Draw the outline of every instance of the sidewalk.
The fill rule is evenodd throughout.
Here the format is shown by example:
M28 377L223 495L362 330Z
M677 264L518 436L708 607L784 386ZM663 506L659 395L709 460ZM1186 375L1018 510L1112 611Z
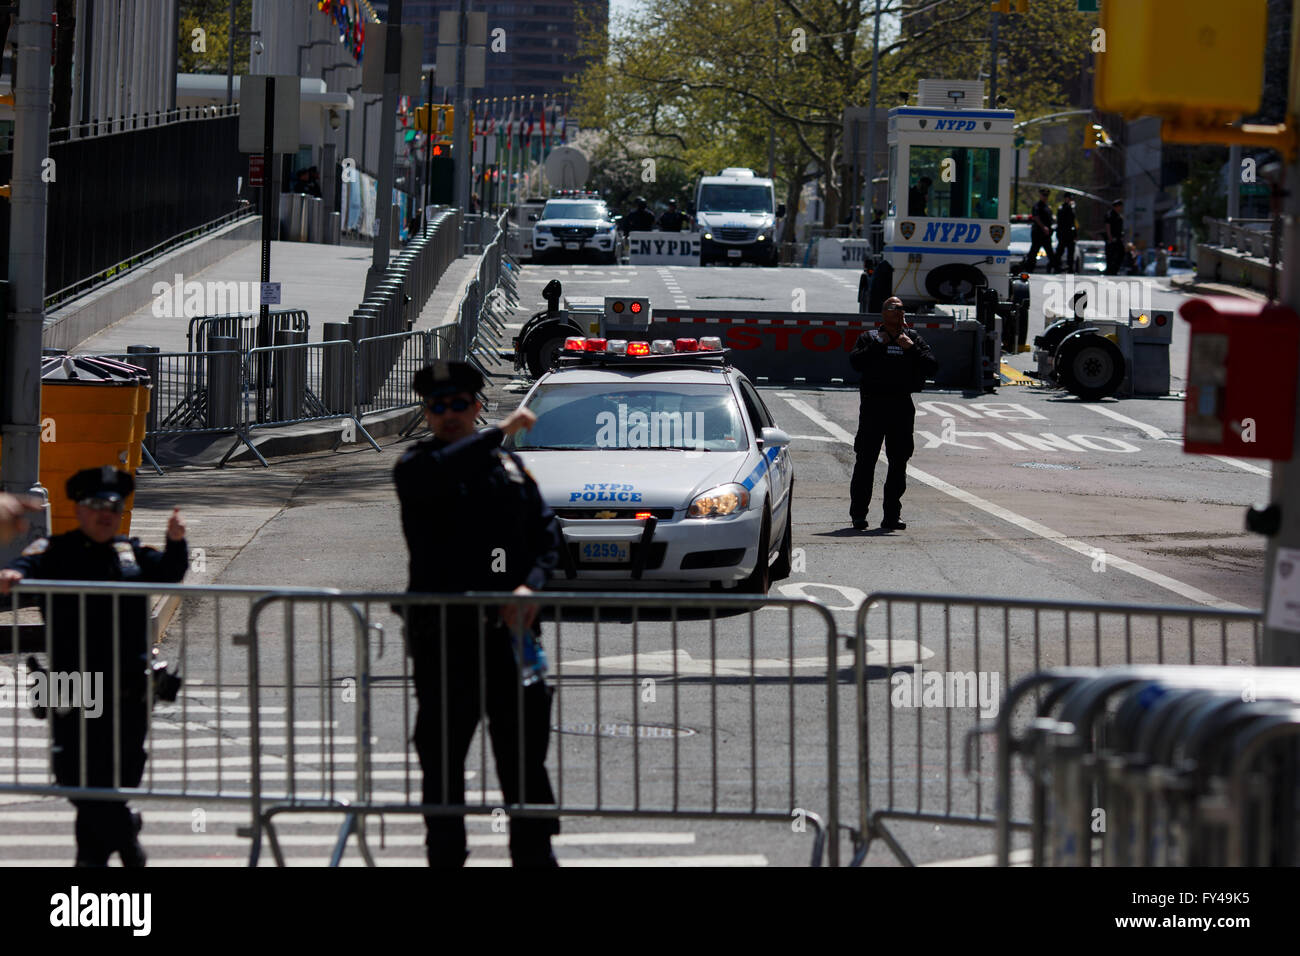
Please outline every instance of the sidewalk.
M322 342L325 322L346 322L364 296L365 280L373 257L370 248L277 241L271 244L271 280L281 283L281 304L272 309L306 309L310 321L309 342ZM79 344L72 351L83 354L125 352L128 345L155 345L165 352L186 352L189 318L181 316L156 317L153 302ZM416 328L428 328L454 320L455 307L474 273L477 256L464 256L451 263L423 311ZM260 274L260 244L254 244L199 272L182 278L185 283L213 283L252 283L254 295ZM226 307L224 313L243 311L236 307ZM163 300L166 306L174 305L170 299ZM251 310L259 308L255 299ZM165 279L174 284L173 276Z
M1195 275L1189 276L1175 276L1169 277L1169 284L1173 290L1188 294L1207 295L1225 295L1239 297L1262 303L1267 302L1267 295L1252 288L1223 283L1207 282L1198 282Z

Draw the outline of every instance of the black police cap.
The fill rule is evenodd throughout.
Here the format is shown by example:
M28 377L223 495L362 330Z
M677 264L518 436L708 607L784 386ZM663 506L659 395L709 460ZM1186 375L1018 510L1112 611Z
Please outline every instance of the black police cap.
M438 360L416 372L412 381L412 389L424 398L428 399L448 394L465 393L475 395L484 387L484 380L480 372L467 362L447 360Z
M81 470L69 478L66 483L67 496L73 501L78 502L92 498L115 496L124 498L132 493L134 488L134 479L130 473L108 466Z

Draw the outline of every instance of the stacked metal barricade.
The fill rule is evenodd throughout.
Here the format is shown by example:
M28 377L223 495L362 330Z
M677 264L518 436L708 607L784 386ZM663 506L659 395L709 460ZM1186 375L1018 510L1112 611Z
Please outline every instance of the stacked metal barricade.
M1012 756L1019 755L1031 786L1031 862L1035 865L1080 866L1293 866L1300 863L1300 672L1287 668L1136 666L1113 668L1059 668L1036 673L1013 686L998 719L998 863L1011 863ZM1012 716L1028 707L1034 713L1027 723Z

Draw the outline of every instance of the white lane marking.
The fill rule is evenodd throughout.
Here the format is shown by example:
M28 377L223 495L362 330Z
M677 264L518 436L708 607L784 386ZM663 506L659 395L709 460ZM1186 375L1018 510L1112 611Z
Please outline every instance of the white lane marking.
M1271 478L1271 471L1244 461L1224 456L1212 455L1203 456L1248 472L1264 477ZM1167 438L1161 440L1179 445L1183 444L1179 439Z
M909 464L906 472L909 476L947 495L1029 532L1094 560L1098 550L1096 546L1067 536L1040 523L950 484ZM1198 603L1224 610L1246 610L1242 606L1226 601L1195 587L1112 554L1106 554L1107 565L1127 573ZM800 399L786 399L790 405L850 446L854 445L854 436Z
M993 867L997 865L997 858L995 854L988 854L969 858L955 859L918 864L923 867ZM1032 851L1028 848L1010 851L1010 863L1014 866L1025 866L1030 865L1032 858Z
M823 442L834 442L838 440L830 436L808 435L791 435L791 440Z
M1156 427L1136 420L1106 407L1088 403L1081 403L1083 407L1091 411L1135 428L1150 438L1156 440L1164 440L1169 438L1167 433Z
M1144 433L1148 438L1180 445L1183 443L1178 439L1170 437L1167 433L1160 429L1116 412L1106 407L1092 404L1082 404L1085 408L1133 427ZM1251 473L1265 477L1271 477L1271 471L1248 462L1224 456L1212 455L1204 455L1206 457Z

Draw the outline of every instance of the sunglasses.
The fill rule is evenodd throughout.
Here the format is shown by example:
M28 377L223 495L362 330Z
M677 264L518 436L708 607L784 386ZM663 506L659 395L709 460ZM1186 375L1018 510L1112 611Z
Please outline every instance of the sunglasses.
M468 409L471 405L473 401L460 397L449 400L440 399L425 401L425 407L434 414L443 414L449 409L456 412L462 412Z
M121 514L124 510L124 502L100 498L90 498L79 502L84 506L93 511L108 511Z

